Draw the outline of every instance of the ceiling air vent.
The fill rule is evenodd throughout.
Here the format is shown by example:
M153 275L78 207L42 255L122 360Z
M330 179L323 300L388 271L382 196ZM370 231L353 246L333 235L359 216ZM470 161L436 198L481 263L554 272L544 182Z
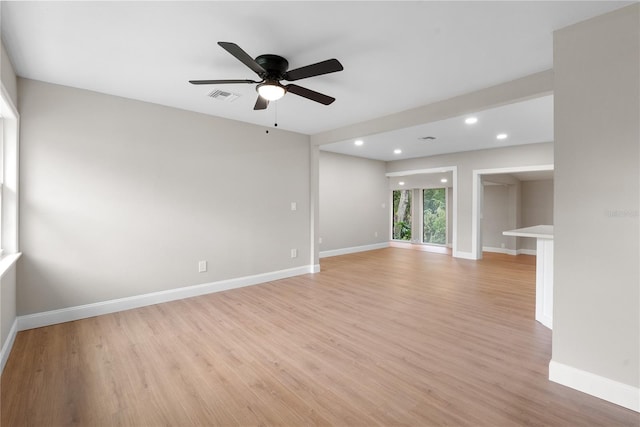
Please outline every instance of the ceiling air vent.
M231 102L238 98L241 95L230 92L216 89L215 89L209 93L208 96L215 99L228 102Z

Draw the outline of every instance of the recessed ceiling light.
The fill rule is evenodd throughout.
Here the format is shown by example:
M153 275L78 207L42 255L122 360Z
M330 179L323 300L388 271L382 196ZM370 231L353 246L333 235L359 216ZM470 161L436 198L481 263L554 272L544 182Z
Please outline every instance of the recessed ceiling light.
M444 183L448 182L447 178L443 178L439 181L442 183Z
M402 150L400 149L395 149L394 152L394 154L401 154L402 152Z
M496 138L499 140L503 140L507 138L509 136L505 133L501 133L496 136Z
M364 142L361 140L357 140L353 143L357 146L362 146Z
M405 184L405 182L404 181L400 181L398 184L401 186L404 186Z
M473 124L477 123L478 120L477 117L469 117L465 119L465 123L471 125L469 124Z

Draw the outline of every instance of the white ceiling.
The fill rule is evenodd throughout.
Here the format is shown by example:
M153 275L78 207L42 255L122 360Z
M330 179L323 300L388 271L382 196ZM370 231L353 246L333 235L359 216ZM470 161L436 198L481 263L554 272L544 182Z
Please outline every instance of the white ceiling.
M389 177L389 187L394 190L403 189L421 189L451 187L453 186L453 173L450 171L442 171L440 172L424 173ZM446 183L441 181L446 178Z
M552 180L554 179L554 170L543 170L539 171L518 172L503 174L493 174L483 175L483 183L487 185L500 185L511 184L518 181L529 181Z
M457 152L553 141L553 96L549 95L531 100L515 103L467 115L429 123L421 125L359 138L364 144L357 146L354 139L328 144L320 148L324 150L355 156L387 161ZM476 117L478 122L466 125L465 118ZM508 138L501 140L496 138L499 133L506 133ZM434 140L423 140L422 137L434 137ZM401 149L400 155L393 152L397 149Z
M552 31L631 3L607 1L531 2L388 2L368 1L346 2L84 2L22 2L2 1L2 39L19 76L91 90L271 127L277 118L278 127L310 135L414 108L552 68ZM344 66L343 72L297 81L301 85L338 98L329 107L289 94L263 112L252 110L257 95L251 85L228 85L221 88L241 95L231 103L212 99L206 96L214 87L189 85L189 79L253 79L256 75L216 44L218 40L235 42L254 57L269 52L287 57L291 69L331 58L338 58ZM530 108L540 126L527 126L516 114L507 119L508 109L503 110L503 121L480 121L475 131L492 124L483 135L475 134L474 140L486 139L486 144L496 144L490 137L500 123L513 136L507 143L548 140L550 99L521 108ZM414 136L433 133L438 138L431 149L435 153L447 144L463 150L470 145L462 139L459 123L454 120L401 131L389 145L402 144L407 156L420 150ZM369 157L388 159L388 154L382 149ZM492 112L478 112L479 116L491 116Z

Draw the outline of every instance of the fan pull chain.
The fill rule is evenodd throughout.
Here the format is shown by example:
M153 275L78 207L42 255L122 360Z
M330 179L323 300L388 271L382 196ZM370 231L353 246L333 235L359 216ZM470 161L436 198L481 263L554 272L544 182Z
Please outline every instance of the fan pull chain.
M274 127L276 127L278 126L277 122L278 108L278 103L277 101L273 104L275 104L275 116Z

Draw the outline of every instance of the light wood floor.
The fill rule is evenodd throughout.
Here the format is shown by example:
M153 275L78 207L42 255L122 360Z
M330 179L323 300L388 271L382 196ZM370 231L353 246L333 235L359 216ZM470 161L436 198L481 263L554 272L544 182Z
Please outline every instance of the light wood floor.
M396 425L543 426L620 425L639 426L639 414L547 381L551 332L533 320L535 257L488 254L479 262L455 259L447 255L393 248L368 252L323 259L321 273L174 302L19 333L1 380L1 426L232 425Z

